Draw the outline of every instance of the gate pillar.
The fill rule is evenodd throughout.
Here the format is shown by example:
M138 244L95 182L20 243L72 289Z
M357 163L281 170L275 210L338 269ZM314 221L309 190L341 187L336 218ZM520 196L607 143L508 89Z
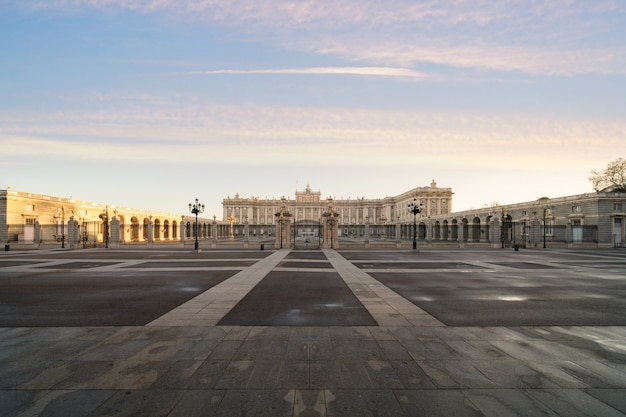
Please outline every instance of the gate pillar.
M330 211L323 214L323 236L322 249L335 249L339 248L338 233L338 228L339 218L334 211L334 209L330 206Z
M72 215L68 221L68 240L71 248L77 248L79 241L79 225L77 221Z
M491 248L498 248L503 244L503 240L502 231L499 219L494 214L491 218L489 225L489 240Z
M291 214L287 211L286 211L285 207L281 207L280 211L275 214L276 220L276 236L275 247L276 249L287 248L291 248L292 243L290 229L291 231Z
M118 218L114 215L111 220L110 225L110 240L109 245L113 248L119 248L120 242L121 241L120 234L120 222Z

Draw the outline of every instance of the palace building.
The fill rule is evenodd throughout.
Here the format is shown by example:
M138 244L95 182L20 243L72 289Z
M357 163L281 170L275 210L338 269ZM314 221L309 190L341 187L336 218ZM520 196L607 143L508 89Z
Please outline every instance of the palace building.
M254 241L261 245L271 242L277 247L307 248L320 247L338 248L342 244L408 247L414 242L421 246L444 247L547 247L584 245L602 248L623 247L626 240L626 192L605 191L502 205L490 206L452 213L452 188L439 188L433 180L429 186L417 187L396 196L368 199L363 197L337 198L326 196L308 185L290 197L263 199L256 197L243 198L237 194L222 200L223 211L222 219L197 217L191 216L91 202L11 190L0 190L0 241L8 251L12 245L19 247L37 247L42 244L81 247L134 244L191 243L196 237L213 247L228 245L247 247ZM419 213L412 213L411 204L419 206Z
M113 205L11 190L0 190L0 242L7 244L33 244L57 242L64 246L68 243L69 247L94 246L101 243L107 245L113 235L116 239L116 243L146 243L179 241L181 237L190 237L193 232L195 217ZM209 237L209 220L203 218L198 227L200 237Z
M366 225L371 237L388 236L395 236L395 227L402 227L402 237L408 233L408 225L413 223L413 215L407 211L408 205L414 202L421 206L422 216L437 216L450 214L453 193L451 188L439 188L434 179L429 186L414 188L397 196L377 199L367 199L363 197L337 199L330 197L323 198L321 192L312 190L309 184L303 191L296 191L293 198L283 197L279 199L261 199L257 197L243 198L236 194L234 198L228 197L223 200L223 218L235 224L235 234L242 235L244 224L253 236L268 236L274 233L276 221L275 216L281 209L289 213L296 238L318 235L324 212L332 209L337 220L339 236L351 237L364 236Z

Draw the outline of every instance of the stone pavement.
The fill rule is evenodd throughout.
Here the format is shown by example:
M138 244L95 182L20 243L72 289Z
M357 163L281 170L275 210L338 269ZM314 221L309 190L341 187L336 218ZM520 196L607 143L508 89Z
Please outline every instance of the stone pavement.
M0 290L21 301L13 303L0 295L0 310L19 326L5 321L0 331L0 416L13 416L521 416L626 416L626 263L623 251L442 251L275 251L242 253L205 251L199 256L155 250L149 251L41 251L4 253L0 258ZM224 274L210 286L141 325L81 325L44 327L35 314L24 323L13 310L28 312L37 302L50 315L73 306L74 300L97 290L94 283L114 275L123 283L139 281L138 296L156 273L165 273L178 280L192 274ZM69 298L59 291L56 304L43 296L32 283L74 277L81 282L95 281ZM289 288L272 287L271 282L294 282L294 297L302 296L304 312L280 311ZM315 313L324 314L324 308L336 316L353 315L366 325L319 325ZM266 325L226 325L222 322L238 308L245 312L230 320L258 319ZM320 287L339 282L334 288L341 300L323 304L324 292ZM297 313L306 321L285 325L274 325ZM127 308L111 299L109 309ZM273 293L256 293L264 283Z

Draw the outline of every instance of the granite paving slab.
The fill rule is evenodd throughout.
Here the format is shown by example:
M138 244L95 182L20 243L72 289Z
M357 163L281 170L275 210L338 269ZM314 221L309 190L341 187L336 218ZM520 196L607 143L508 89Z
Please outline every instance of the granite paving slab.
M308 417L317 416L496 416L626 416L626 326L614 322L614 317L626 314L619 300L626 286L626 272L618 265L599 269L600 262L616 255L597 251L526 251L519 253L497 251L408 252L396 251L284 251L204 251L200 254L178 251L65 251L61 260L36 251L19 255L34 259L47 258L50 268L33 268L27 264L1 268L0 289L20 284L24 300L36 304L39 291L33 279L55 282L92 283L115 270L134 285L125 289L151 299L152 304L160 305L171 290L190 293L179 304L158 307L166 311L151 323L135 324L131 316L118 325L78 326L70 319L63 325L42 327L44 315L58 316L64 304L47 303L40 314L0 328L0 416L11 416L273 416ZM376 320L367 325L349 325L341 315L352 315L349 308L334 309L336 320L320 325L282 325L270 321L263 325L217 324L243 300L264 286L264 279L314 280L324 276L321 286L309 281L290 292L275 284L262 301L276 309L293 308L286 294L312 305L331 302L333 285L343 286L342 299L353 300ZM242 261L222 282L196 294L189 287L185 267L201 259ZM467 303L457 324L438 320L393 288L383 274L391 274L422 298L438 293L442 317ZM506 324L486 326L482 318L496 294L545 296L554 306L538 309L529 316L517 299L500 300L504 307L497 311ZM68 307L84 305L92 315L110 308L128 312L138 308L122 293L106 293L109 303L85 303L80 293L64 299ZM397 273L391 265L416 261L428 263L464 263L479 267L456 271L431 268ZM391 266L383 272L356 267L351 260L387 262ZM568 304L575 325L564 324L550 310ZM152 259L164 259L167 270L131 268ZM5 297L0 306L15 315L29 311ZM51 272L59 264L90 265L100 262L104 266ZM299 268L307 263L326 264L324 268ZM180 268L169 257L181 255ZM590 323L576 319L584 314L593 319ZM568 266L569 260L578 260L581 265ZM208 277L213 270L195 271ZM543 316L543 326L531 318ZM518 268L499 266L518 262ZM526 264L548 265L552 268L533 267ZM98 284L86 288L98 293ZM3 259L17 259L10 252Z

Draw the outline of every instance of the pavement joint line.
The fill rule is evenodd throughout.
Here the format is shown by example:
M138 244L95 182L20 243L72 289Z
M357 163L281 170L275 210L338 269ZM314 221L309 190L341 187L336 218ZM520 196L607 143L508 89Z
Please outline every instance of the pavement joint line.
M331 273L336 271L332 268L310 268L290 267L277 267L273 269L273 271L290 272L314 272Z
M380 326L407 327L416 325L415 317L423 317L418 323L423 326L435 326L446 327L443 323L392 290L359 268L332 249L323 249L324 253L334 268L357 298L364 306ZM378 306L389 306L385 310L375 309L370 310L372 297L379 302ZM398 317L390 317L391 314L400 316Z
M172 322L177 323L181 326L210 326L215 325L272 270L288 255L291 249L281 249L266 257L206 291L198 295L185 303L147 324L149 326L171 325ZM200 312L190 317L188 311L199 308ZM212 318L208 320L208 315Z

